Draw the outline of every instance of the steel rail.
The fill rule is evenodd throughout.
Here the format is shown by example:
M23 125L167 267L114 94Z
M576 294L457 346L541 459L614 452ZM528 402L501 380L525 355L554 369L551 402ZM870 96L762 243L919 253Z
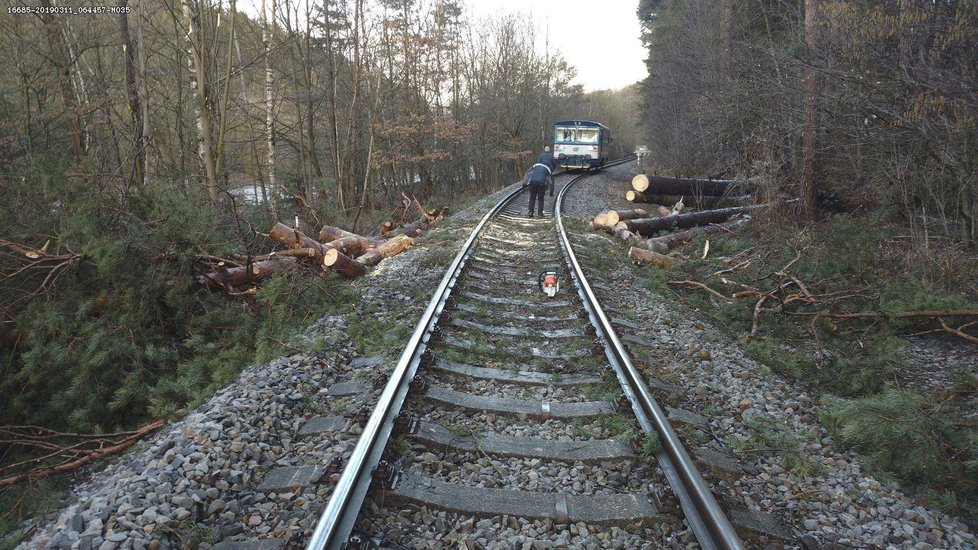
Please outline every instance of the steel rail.
M743 544L702 478L661 408L651 394L641 375L632 363L582 271L564 228L561 212L566 191L582 178L578 177L564 185L557 197L554 209L558 234L567 264L581 299L600 337L604 340L607 355L643 429L658 432L662 446L656 456L670 484L677 495L688 523L701 546L706 549L738 550L744 548Z
M524 191L521 186L498 202L478 223L447 270L394 368L373 412L369 418L307 546L307 550L340 550L351 534L370 485L372 474L379 463L393 427L394 420L399 413L433 330L476 242L487 222Z

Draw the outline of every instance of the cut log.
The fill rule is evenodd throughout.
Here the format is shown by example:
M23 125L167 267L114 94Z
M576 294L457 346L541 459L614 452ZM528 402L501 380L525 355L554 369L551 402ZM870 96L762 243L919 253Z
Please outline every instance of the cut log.
M269 237L275 240L290 249L309 248L316 250L315 256L321 256L326 252L322 244L309 237L304 235L300 230L291 228L281 223L276 223L269 233Z
M611 230L612 235L621 240L626 242L632 239L636 239L639 237L629 230L627 226L624 222L620 222L615 225L612 231Z
M659 231L677 228L682 229L691 227L723 222L738 214L744 214L759 208L763 208L770 205L754 205L756 206L737 207L688 213L655 218L647 218L632 220L628 220L624 222L630 230L644 236L649 236Z
M753 195L724 196L669 195L663 194L644 193L632 190L626 191L626 200L633 203L656 204L674 204L681 201L687 206L694 207L699 209L723 207L749 204L753 198Z
M609 210L606 215L608 219L608 224L613 227L619 222L625 220L643 218L648 216L648 212L643 209L633 209L629 210Z
M336 249L348 256L354 257L362 254L368 250L377 246L383 243L384 239L371 239L352 234L350 235L334 240L323 245L324 250Z
M414 239L405 235L399 235L373 249L369 250L357 258L357 262L367 266L375 266L383 260L401 253L407 250L413 245Z
M319 241L322 243L326 243L350 236L357 236L356 234L334 226L324 225L320 231L319 236Z
M430 225L430 221L427 216L423 216L415 221L404 225L404 232L403 234L413 238L419 237L422 233L424 231L428 229Z
M609 215L608 213L600 213L593 219L591 224L593 228L603 230L611 232L615 224L610 222Z
M666 255L661 254L646 249L635 247L631 247L629 250L629 257L635 260L669 269L675 265L674 259Z
M659 176L649 176L642 174L632 179L632 186L635 191L651 194L710 196L721 196L743 190L747 184L738 180L710 180L671 178Z
M237 287L252 283L284 268L294 265L297 260L293 257L282 257L254 263L249 266L241 266L222 271L217 271L197 276L197 282L212 290L216 289Z
M719 233L733 230L746 222L747 218L740 219L720 224L713 224L701 227L697 227L684 231L667 234L662 236L645 240L641 245L645 248L652 251L664 254L680 245L690 241L698 235L705 234Z
M649 186L649 181L648 177L644 174L637 174L632 178L631 183L633 189L640 192L644 192Z
M292 249L275 252L266 256L256 258L256 260L262 261L271 259L277 257L293 257L297 258L308 257L316 257L321 255L319 249L311 248L299 248L295 249Z
M373 238L382 236L388 233L394 229L395 225L392 219L387 219L374 230L368 236Z
M654 209L655 217L663 217L667 216L672 215L672 211L666 206L659 205Z
M327 251L323 258L323 266L332 268L345 277L350 278L355 278L363 276L366 272L366 267L335 249L332 249Z

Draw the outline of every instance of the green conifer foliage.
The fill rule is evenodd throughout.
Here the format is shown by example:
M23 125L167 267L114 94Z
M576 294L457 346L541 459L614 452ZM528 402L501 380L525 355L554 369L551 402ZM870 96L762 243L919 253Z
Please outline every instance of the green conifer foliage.
M21 339L15 349L2 351L0 378L1 423L36 424L79 431L107 431L137 425L159 415L173 414L196 404L236 377L247 366L281 353L292 337L321 315L345 306L340 299L348 283L310 273L285 273L268 281L254 297L231 297L201 288L193 279L200 254L227 256L268 251L271 245L248 229L248 219L235 219L230 212L169 188L114 188L92 180L60 177L56 166L46 175L29 177L16 189L15 200L0 208L0 224L14 229L8 240L39 246L50 238L49 252L70 250L83 255L82 260L61 274L54 286L13 313ZM9 304L39 280L28 274L5 280L0 292L4 304ZM12 273L16 258L0 257L0 273ZM260 228L270 221L254 216L251 221Z

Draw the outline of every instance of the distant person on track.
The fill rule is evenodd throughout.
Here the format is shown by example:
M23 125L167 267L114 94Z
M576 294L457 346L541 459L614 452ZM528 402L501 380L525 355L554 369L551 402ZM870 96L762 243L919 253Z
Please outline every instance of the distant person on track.
M552 169L549 165L538 162L531 167L524 176L523 186L529 186L529 200L528 217L534 217L534 203L538 203L537 214L542 218L544 211L545 190L549 187L550 195L553 196L554 185L552 175Z
M540 154L537 163L546 165L550 168L551 172L556 168L556 161L551 151L549 146L545 146L544 152Z

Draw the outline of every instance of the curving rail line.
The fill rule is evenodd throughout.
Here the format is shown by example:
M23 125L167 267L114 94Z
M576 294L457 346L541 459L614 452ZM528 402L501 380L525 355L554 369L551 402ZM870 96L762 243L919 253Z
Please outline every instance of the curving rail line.
M518 188L504 198L487 213L476 226L448 268L393 370L373 412L370 416L307 546L311 550L343 548L353 530L376 469L382 458L397 417L440 318L486 226L524 192ZM732 549L744 548L742 544L686 452L630 359L587 282L566 234L560 212L567 190L587 174L574 178L561 189L554 205L560 244L569 270L588 317L604 346L605 352L643 430L657 433L662 446L656 455L660 465L676 495L692 531L703 548Z

